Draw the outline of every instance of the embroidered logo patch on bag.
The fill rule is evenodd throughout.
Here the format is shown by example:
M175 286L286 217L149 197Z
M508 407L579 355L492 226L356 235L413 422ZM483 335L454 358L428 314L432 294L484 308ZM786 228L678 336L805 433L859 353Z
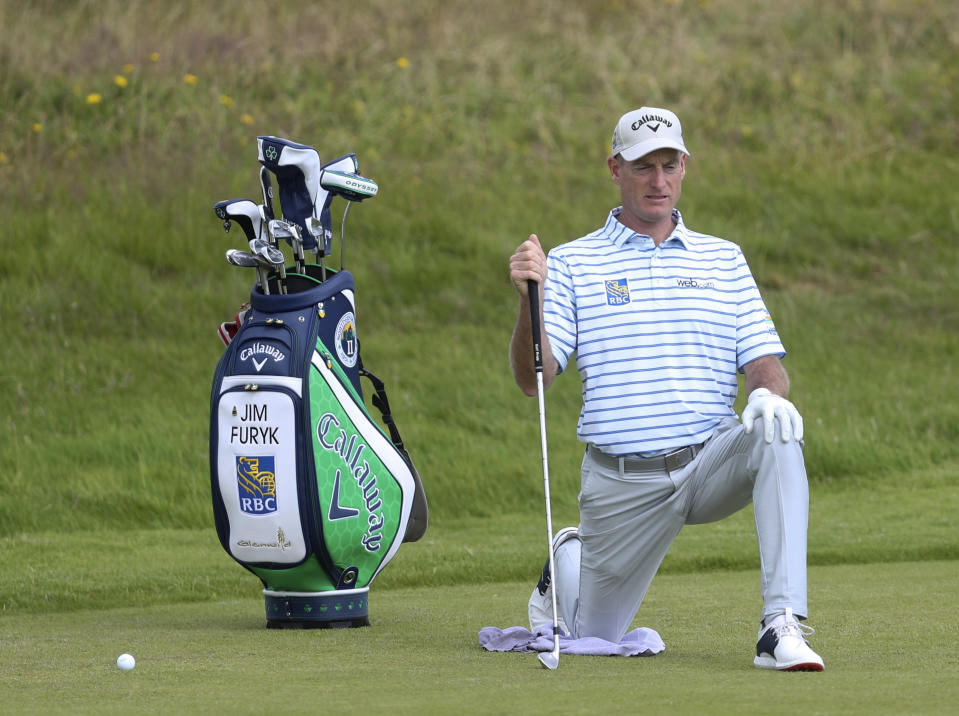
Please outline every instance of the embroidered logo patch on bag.
M277 508L276 497L276 480L273 456L250 457L236 456L236 472L239 495L240 510L249 514L261 515L276 512Z

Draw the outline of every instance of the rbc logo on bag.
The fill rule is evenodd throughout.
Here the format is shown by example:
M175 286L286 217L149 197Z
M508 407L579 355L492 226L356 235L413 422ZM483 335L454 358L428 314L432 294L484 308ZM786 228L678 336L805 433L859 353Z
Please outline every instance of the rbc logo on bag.
M236 456L236 470L240 509L247 514L262 515L277 512L275 466L274 456L249 457Z
M605 280L605 287L608 306L609 305L615 306L628 304L630 300L627 278L619 278L621 279Z

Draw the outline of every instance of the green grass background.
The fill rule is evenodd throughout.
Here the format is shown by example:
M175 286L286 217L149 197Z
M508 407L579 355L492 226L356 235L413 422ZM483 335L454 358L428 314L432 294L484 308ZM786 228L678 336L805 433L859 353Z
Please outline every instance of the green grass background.
M66 665L83 663L86 642L101 639L112 664L109 623L138 625L161 642L165 620L190 605L194 618L229 625L259 617L258 584L219 549L213 530L207 459L209 387L221 346L214 331L247 296L252 278L225 265L223 252L242 243L236 229L224 236L211 205L227 197L258 197L255 136L274 134L316 146L324 161L355 150L363 173L379 181L380 196L350 209L346 266L356 275L363 362L387 382L394 414L426 485L433 523L424 541L405 546L374 585L372 637L389 643L388 661L405 659L404 625L458 645L433 657L489 664L473 693L496 688L522 657L476 654L475 633L486 617L501 626L522 622L527 586L542 566L543 508L536 405L511 382L506 351L518 304L506 274L509 253L532 231L550 248L595 229L618 198L604 165L612 125L621 113L644 104L675 109L692 153L680 207L689 226L741 244L786 344L794 401L804 415L812 496L810 549L812 606L831 670L851 669L856 650L838 635L867 641L870 658L893 670L929 652L923 631L956 633L956 618L920 600L930 583L896 574L925 569L954 585L959 539L954 524L959 495L959 379L957 375L959 220L955 189L959 175L959 8L947 0L649 1L317 2L0 2L0 327L0 664L17 678L0 682L0 707L44 673L29 646L65 633ZM733 519L684 532L662 569L677 595L730 579L749 588L702 620L696 599L670 598L655 612L646 604L638 622L681 635L722 633L716 646L688 646L747 667L758 601L755 546L749 510ZM573 433L581 394L573 372L552 387L547 401L556 522L574 522L580 448ZM836 605L888 624L909 620L903 638L887 655L866 625L839 623ZM932 695L955 655L917 670L917 713L940 708ZM259 630L241 647L224 638L211 657L242 653L238 668L264 669ZM673 663L677 682L713 684L715 661ZM454 606L495 594L502 608L459 620ZM884 709L882 690L860 689L864 712ZM715 698L736 713L736 687L728 685ZM589 673L637 668L602 659ZM413 618L396 613L408 600L426 605ZM30 636L49 618L50 637ZM143 691L121 703L144 707Z

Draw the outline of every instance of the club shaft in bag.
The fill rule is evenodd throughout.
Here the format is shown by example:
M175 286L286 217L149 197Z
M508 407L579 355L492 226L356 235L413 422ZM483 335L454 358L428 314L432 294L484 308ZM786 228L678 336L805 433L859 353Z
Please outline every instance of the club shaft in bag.
M341 225L341 243L340 270L344 270L345 260L345 227L347 215L352 202L348 200L346 206L344 209Z
M545 409L541 331L539 291L539 284L533 280L528 280L528 286L534 365L536 376L544 487L549 571L552 583L552 613L553 647L552 653L539 653L539 660L547 669L557 669L559 662L559 640L557 594L557 579L552 546L553 536L549 474L546 418Z
M259 173L263 201L263 205L265 209L265 219L267 222L275 218L275 212L273 202L273 192L272 183L269 170L265 166L261 166Z

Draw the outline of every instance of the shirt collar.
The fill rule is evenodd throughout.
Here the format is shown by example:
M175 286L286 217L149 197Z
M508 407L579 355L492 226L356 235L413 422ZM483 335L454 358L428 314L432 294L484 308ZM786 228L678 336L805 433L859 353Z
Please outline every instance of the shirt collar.
M613 208L603 229L603 233L616 247L621 248L633 237L650 238L633 231L618 220L622 207ZM675 224L674 230L663 243L678 242L687 249L692 249L695 243L684 223L680 211L674 208L672 212L672 217Z

